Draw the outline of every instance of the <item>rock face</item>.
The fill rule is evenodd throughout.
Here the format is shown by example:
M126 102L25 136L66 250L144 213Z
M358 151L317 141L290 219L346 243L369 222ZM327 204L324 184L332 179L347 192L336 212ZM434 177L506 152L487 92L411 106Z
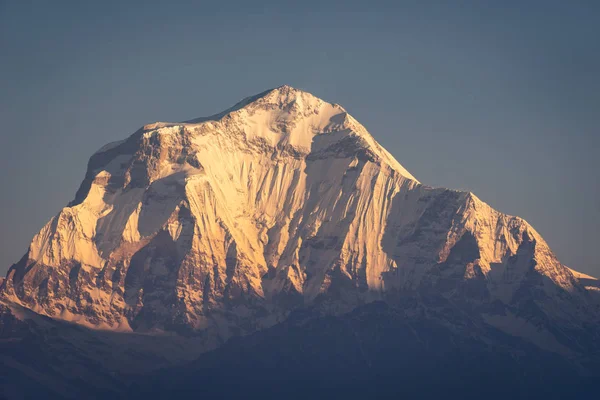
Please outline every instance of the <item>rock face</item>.
M486 323L514 335L525 337L550 350L567 353L598 338L598 330L588 328L598 323L598 281L562 266L539 234L523 219L498 213L471 193L423 186L408 172L341 106L323 101L306 92L285 86L246 99L219 115L180 123L148 124L123 141L106 145L91 157L85 178L73 201L60 211L34 238L25 256L10 269L0 288L2 301L31 309L40 314L103 329L146 332L163 331L207 335L215 346L232 335L244 334L276 324L294 309L315 306L327 313L339 314L374 300L401 302L404 296L441 296L482 317ZM579 332L588 339L573 344L572 332Z

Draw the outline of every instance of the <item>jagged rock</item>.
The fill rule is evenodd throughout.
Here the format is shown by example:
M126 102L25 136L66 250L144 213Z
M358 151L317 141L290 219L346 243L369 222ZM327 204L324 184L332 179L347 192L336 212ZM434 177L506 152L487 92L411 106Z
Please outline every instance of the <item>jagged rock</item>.
M11 268L0 286L1 301L22 306L44 315L97 328L126 331L167 331L216 337L214 346L231 336L257 331L281 321L294 309L311 305L336 315L373 300L398 301L407 293L434 294L464 305L464 310L484 316L489 324L553 350L567 352L573 349L551 326L567 326L569 331L586 330L590 339L598 335L583 326L598 323L598 280L573 271L560 263L538 233L522 219L498 213L471 193L426 187L414 178L345 110L287 85L244 100L222 114L181 123L148 124L125 140L105 146L91 157L85 178L74 199L35 236L25 256Z

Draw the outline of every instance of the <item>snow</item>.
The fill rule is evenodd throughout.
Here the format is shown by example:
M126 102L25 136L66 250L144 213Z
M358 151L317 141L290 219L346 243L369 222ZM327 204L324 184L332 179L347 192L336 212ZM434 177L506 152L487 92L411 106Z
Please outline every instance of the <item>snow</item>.
M95 154L98 154L113 149L117 147L126 141L127 140L121 140L117 141L111 142L105 145L95 152Z
M569 270L576 278L581 279L585 279L594 281L598 281L598 278L593 277L589 275L576 271L570 268L569 269Z
M535 326L532 322L517 316L509 312L505 315L488 315L484 314L484 318L487 323L508 333L515 336L527 339L540 348L564 355L570 355L571 351L557 340L552 333L547 330Z
M115 150L103 166L88 173L94 178L82 203L62 209L33 239L23 268L22 295L9 285L1 295L43 314L100 329L131 330L126 321L149 309L152 316L143 329L161 330L177 321L194 329L208 330L224 341L233 331L259 329L284 317L290 310L280 306L279 298L299 298L308 305L340 281L354 291L342 297L364 302L395 289L418 289L420 284L434 286L440 278L480 282L493 300L509 305L518 289L528 281L532 268L550 282L543 289L554 299L554 287L577 295L578 281L595 279L562 267L540 235L522 219L499 213L471 193L424 187L373 139L369 132L341 107L286 85L254 96L215 116L177 123L159 122L147 125L128 140L137 141L138 151L118 153L120 141L105 146L95 154ZM452 257L452 250L472 236L478 259L456 262ZM493 318L489 322L507 331L519 321ZM45 281L48 299L38 297ZM79 291L66 290L75 281ZM268 317L255 311L269 309Z

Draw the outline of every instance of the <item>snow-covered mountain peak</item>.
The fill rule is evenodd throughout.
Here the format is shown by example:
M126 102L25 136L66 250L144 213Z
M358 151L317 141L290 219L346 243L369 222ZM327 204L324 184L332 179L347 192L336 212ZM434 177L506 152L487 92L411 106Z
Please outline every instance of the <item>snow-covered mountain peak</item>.
M315 368L301 360L309 347L308 358L337 360L331 368L355 359L346 376L374 376L373 364L397 375L439 352L463 360L465 354L474 354L475 368L485 364L482 351L500 355L500 371L514 371L520 385L524 377L540 375L518 369L528 353L533 364L546 366L553 359L533 351L536 347L567 358L577 368L596 365L592 355L600 354L600 280L563 266L537 231L521 218L500 213L470 192L425 186L414 179L343 107L286 85L247 98L219 114L185 122L148 124L124 140L107 144L91 156L85 178L71 203L64 207L36 234L23 257L0 280L0 337L5 343L9 381L14 367L25 372L14 382L51 382L54 388L58 371L77 371L77 379L68 378L69 395L79 395L82 380L114 386L106 377L122 376L124 387L131 387L132 366L159 367L170 360L224 346L208 357L223 366L226 379L242 376L259 364L266 368L259 376L271 376L271 361L281 365L281 349L288 349L289 363L307 371ZM189 378L213 368L203 362L191 364ZM107 335L73 327L63 321L120 333ZM470 371L462 362L451 364L432 359L444 367L436 375L445 375L448 365L458 365L457 370ZM227 359L238 365L242 353L250 369L229 369ZM85 365L105 365L99 372L78 374ZM388 369L400 358L406 361L399 369ZM254 333L247 339L228 341L231 337ZM314 370L331 384L331 374ZM482 381L486 389L501 381ZM515 359L515 369L502 361ZM14 329L18 341L6 335ZM64 362L66 352L75 356ZM129 336L130 331L148 333Z
M230 110L240 109L248 106L253 107L259 107L267 105L272 106L274 105L286 109L292 108L310 110L320 107L324 104L331 106L342 112L345 112L344 108L337 104L329 103L306 91L287 85L283 85L246 98L234 105Z
M305 106L308 107L315 107L325 102L309 92L295 88L289 85L283 85L267 91L262 95L256 96L257 100L262 98L268 101L283 104L297 103L301 107ZM339 108L343 110L342 106L336 105Z
M224 338L241 329L247 332L269 325L295 307L328 299L336 310L398 291L432 290L441 296L464 296L478 304L518 305L535 295L541 307L565 308L561 315L568 315L574 302L554 303L557 295L575 299L587 297L594 282L576 277L557 260L539 234L522 219L499 213L470 193L423 186L374 140L367 130L341 107L286 85L245 99L218 115L184 122L148 124L127 139L104 146L90 158L87 174L73 202L61 210L34 238L25 257L12 267L0 287L0 297L51 316L114 329L209 329Z
M220 146L236 147L242 152L257 152L273 157L287 156L320 158L333 157L349 157L368 158L393 170L406 178L417 181L395 158L377 143L367 130L340 105L327 102L305 91L285 85L244 99L225 111L208 117L199 118L179 123L158 122L144 126L142 130L144 137L172 136L179 133L185 133L190 139L185 145L216 140ZM99 151L110 149L114 145L108 145ZM155 145L166 141L154 140ZM167 140L168 146L173 144Z
M302 107L313 108L318 107L325 102L308 92L294 88L288 85L282 85L282 86L267 90L258 94L244 98L231 107L219 113L206 117L202 117L183 122L190 124L199 123L207 121L217 121L228 115L245 108L252 109L270 107L277 107L287 109L291 107L298 108L304 108ZM340 110L345 111L341 106L330 104Z

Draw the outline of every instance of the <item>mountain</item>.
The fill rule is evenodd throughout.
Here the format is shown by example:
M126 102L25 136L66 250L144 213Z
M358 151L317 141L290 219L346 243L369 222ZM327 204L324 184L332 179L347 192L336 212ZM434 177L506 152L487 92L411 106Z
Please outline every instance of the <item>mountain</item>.
M187 338L176 335L149 335L98 330L50 318L13 304L9 307L0 304L0 399L104 398L117 396L127 390L128 384L123 374L134 371L138 374L149 373L158 368L165 368L193 360L200 355L201 343L200 338Z
M218 115L179 123L156 123L145 126L124 140L106 145L91 156L85 178L71 203L40 229L22 259L11 267L0 285L0 300L4 305L4 321L30 321L19 309L53 321L73 322L89 329L127 335L193 338L196 355L214 349L224 355L240 335L264 335L282 328L298 310L310 310L315 327L330 318L354 321L353 313L367 313L370 304L384 304L403 318L396 329L403 333L415 318L425 331L431 322L439 330L461 339L460 352L495 344L509 360L519 351L559 359L575 371L598 374L600 347L600 286L597 280L562 265L540 235L523 219L497 212L471 193L425 186L413 177L344 108L287 85L247 98ZM17 331L11 330L7 337L14 338ZM374 330L366 336L378 337Z
M597 376L585 376L571 365L569 360L556 353L543 350L522 338L509 335L477 319L440 297L435 300L406 301L391 306L379 300L360 306L346 314L314 316L309 310L293 314L284 322L249 335L232 339L225 345L202 355L195 361L179 366L159 370L133 379L127 393L130 398L195 398L199 393L210 398L234 398L260 392L262 397L271 399L342 398L353 399L376 398L396 398L555 399L595 397L599 389Z

